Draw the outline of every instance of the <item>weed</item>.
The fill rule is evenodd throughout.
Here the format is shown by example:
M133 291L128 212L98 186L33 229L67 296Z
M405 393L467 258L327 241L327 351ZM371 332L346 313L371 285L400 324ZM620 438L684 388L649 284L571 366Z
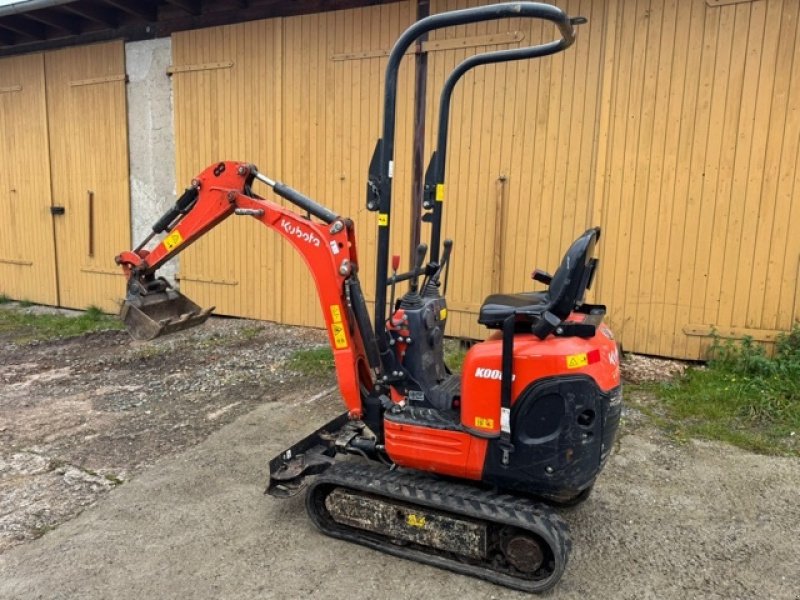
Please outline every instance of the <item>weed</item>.
M19 306L25 308L27 308L32 306L35 304L31 301L26 299L23 299L19 301Z
M264 329L264 326L249 326L241 328L237 334L240 339L246 340L250 340L254 339L259 336Z
M56 529L57 525L45 524L40 526L32 528L31 532L34 538L37 539L43 536L47 533Z
M98 330L120 329L124 326L117 318L104 314L97 307L92 307L77 316L70 316L56 313L52 314L31 314L11 308L0 309L0 336L16 343L23 344L38 341L71 337Z
M104 476L107 481L108 481L115 486L121 485L124 481L115 475L113 474L105 474Z
M722 341L715 336L710 352L710 359L705 367L688 369L684 376L676 381L652 386L652 390L664 403L668 418L688 435L721 440L758 452L773 454L798 454L800 449L790 443L791 438L800 434L800 325L795 325L792 330L778 338L774 355L769 357L762 347L749 338L736 342L730 340Z
M331 349L327 346L322 346L310 349L297 350L289 357L288 366L291 370L299 372L306 375L314 376L325 375L333 371L334 367L334 361Z
M7 304L13 301L11 298L5 294L0 294L0 304Z
M135 349L134 352L135 357L141 360L145 360L162 356L169 352L169 348L163 344L147 343Z
M471 343L465 340L457 339L454 338L445 340L444 349L444 354L445 364L449 367L452 372L460 372L462 368L465 357Z

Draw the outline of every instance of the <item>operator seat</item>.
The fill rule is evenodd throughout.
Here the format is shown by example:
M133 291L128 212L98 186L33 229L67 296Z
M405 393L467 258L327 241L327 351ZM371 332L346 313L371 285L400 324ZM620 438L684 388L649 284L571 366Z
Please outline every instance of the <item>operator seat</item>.
M504 319L516 314L518 323L527 324L540 318L546 313L550 313L562 321L583 304L585 292L591 285L597 262L593 255L596 244L600 236L600 227L595 227L584 232L570 247L565 254L560 265L552 277L542 273L537 276L537 280L548 283L548 289L543 292L527 292L512 294L494 294L487 297L480 309L478 322L490 329L502 329Z

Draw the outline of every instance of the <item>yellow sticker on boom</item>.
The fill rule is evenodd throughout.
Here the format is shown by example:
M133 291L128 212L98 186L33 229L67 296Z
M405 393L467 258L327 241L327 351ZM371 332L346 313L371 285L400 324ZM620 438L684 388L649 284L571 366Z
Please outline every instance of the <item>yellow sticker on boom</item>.
M425 528L426 520L425 516L421 516L413 514L409 514L407 517L407 524L410 526L420 528Z
M486 429L494 429L494 420L490 418L479 417L475 417L474 423L476 427Z
M330 311L333 323L341 323L342 319L340 306L337 304L333 304L335 305L330 305Z
M586 366L588 365L588 357L586 353L572 355L566 356L566 363L568 369L574 369Z
M439 316L440 320L444 321L447 317L447 310L446 308L442 308L440 311Z
M379 213L378 218L378 225L381 226L388 226L388 214L386 213Z
M435 200L441 202L444 200L444 191L445 187L444 184L438 184L436 185L435 194Z
M344 349L348 347L348 343L344 325L341 323L335 323L331 325L331 330L334 341L334 345L336 349Z
M163 239L163 245L167 251L171 251L182 243L183 243L183 238L178 230L175 230Z

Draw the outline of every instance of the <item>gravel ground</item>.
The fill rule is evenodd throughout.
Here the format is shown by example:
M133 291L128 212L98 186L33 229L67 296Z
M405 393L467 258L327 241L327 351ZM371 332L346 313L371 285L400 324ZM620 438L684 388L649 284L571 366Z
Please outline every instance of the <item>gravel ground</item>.
M322 332L242 320L212 319L206 326L150 342L133 342L124 331L104 331L69 339L20 346L0 338L0 506L0 552L26 540L35 538L75 515L117 485L124 482L162 456L174 454L205 439L212 432L259 405L308 387L309 383L282 367L285 360L296 349L325 341Z
M212 598L524 598L494 585L401 560L319 535L309 524L300 498L282 501L263 496L268 459L342 410L332 377L307 378L286 371L285 360L294 350L324 342L323 332L241 320L212 319L206 326L152 342L134 343L123 332L101 332L67 340L19 346L0 338L0 599ZM588 502L563 514L573 529L574 551L564 579L548 598L765 598L800 600L800 505L796 499L800 481L800 459L757 456L722 444L702 442L679 444L664 436L636 411L626 408L618 445ZM627 381L651 380L685 367L680 362L628 356L623 367Z

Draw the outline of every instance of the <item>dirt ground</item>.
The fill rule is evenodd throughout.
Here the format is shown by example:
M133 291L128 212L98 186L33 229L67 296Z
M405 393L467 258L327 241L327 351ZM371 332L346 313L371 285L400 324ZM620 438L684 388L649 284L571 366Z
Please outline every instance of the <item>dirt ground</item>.
M63 340L21 345L0 338L0 552L41 535L77 514L107 492L134 476L163 456L172 455L205 439L209 434L263 403L272 402L310 386L302 377L285 369L283 363L293 351L325 340L319 331L242 320L214 319L204 327L151 342L135 342L123 331L102 331Z
M520 598L525 597L490 584L405 561L319 535L308 522L300 497L282 501L263 496L268 459L342 410L332 377L308 378L288 371L284 361L294 350L323 342L321 332L239 320L214 319L203 327L152 342L135 344L123 332L102 332L62 341L22 346L0 340L0 598L372 598ZM800 460L753 455L719 443L697 442L678 445L651 427L641 414L627 410L618 446L590 499L579 508L563 512L572 529L575 549L563 580L548 598L753 598L800 599Z

